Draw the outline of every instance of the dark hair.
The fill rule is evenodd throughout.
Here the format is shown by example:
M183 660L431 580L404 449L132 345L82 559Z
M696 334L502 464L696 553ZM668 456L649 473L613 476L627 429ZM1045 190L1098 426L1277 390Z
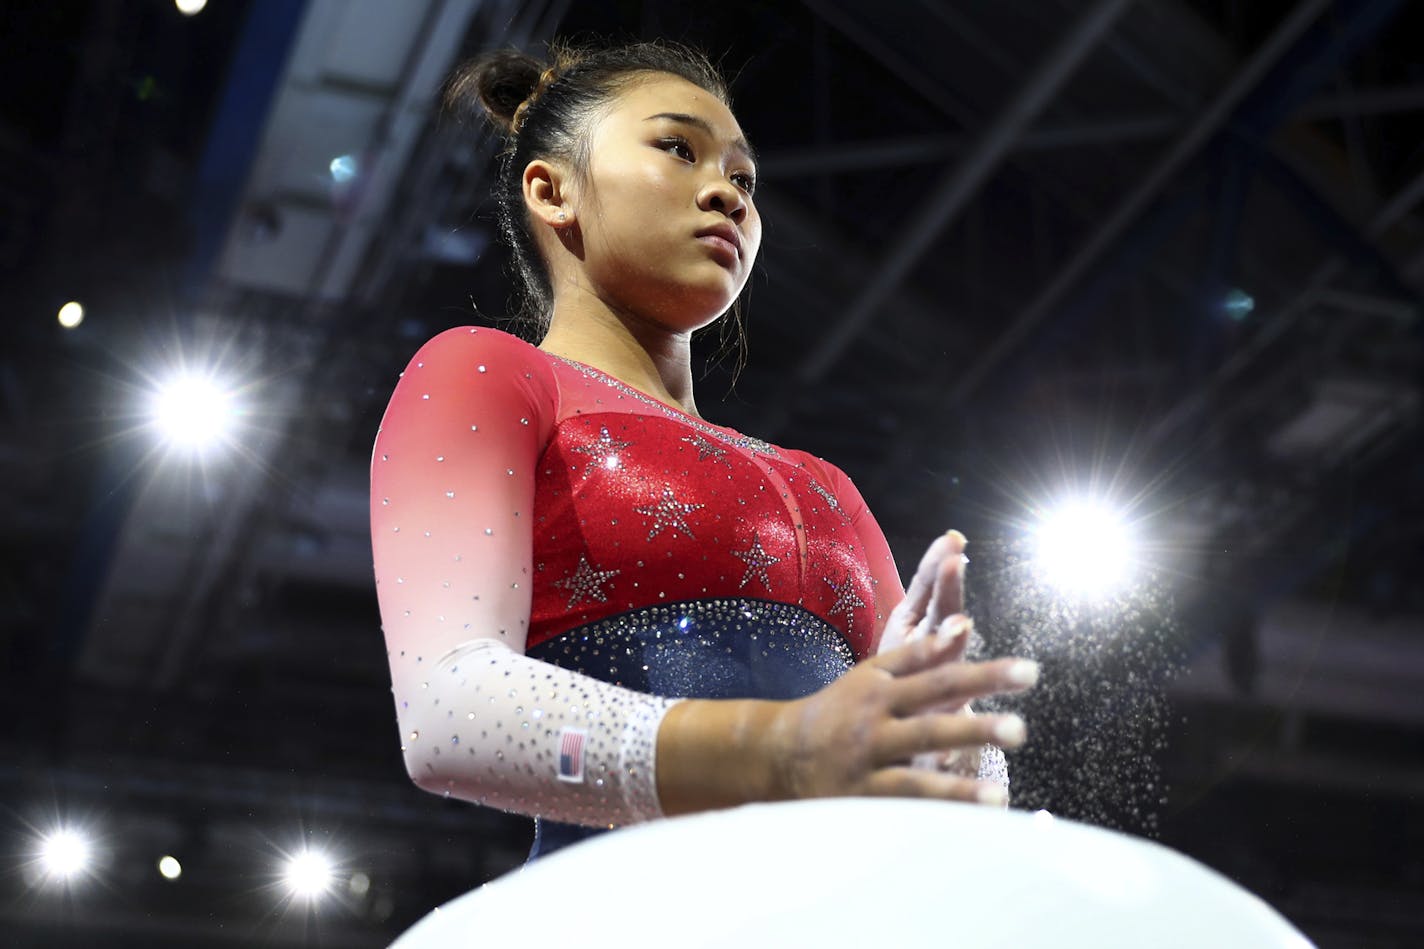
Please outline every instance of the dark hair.
M445 107L463 117L482 114L507 137L494 190L500 233L513 249L513 268L519 291L514 309L516 317L534 324L540 336L547 328L553 302L550 275L536 245L522 194L522 171L534 159L556 159L570 163L576 175L585 175L588 165L586 128L619 92L651 73L666 73L685 79L731 106L725 80L703 53L670 41L651 41L612 46L590 46L556 42L550 46L550 62L546 64L525 53L509 50L489 53L458 68L446 85Z

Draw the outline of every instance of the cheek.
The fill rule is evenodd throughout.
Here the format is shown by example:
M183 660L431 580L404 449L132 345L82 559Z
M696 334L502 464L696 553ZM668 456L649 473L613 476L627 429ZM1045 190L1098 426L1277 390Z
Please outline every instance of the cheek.
M598 191L597 228L599 233L593 236L592 244L604 246L605 252L621 259L622 266L643 270L641 264L653 264L668 247L671 233L679 227L681 208L676 183L667 176L650 170L604 181Z
M749 254L748 266L754 264L760 249L762 237L761 223L758 217L752 221L744 222L742 232L746 235Z
M675 224L675 213L682 210L679 206L679 196L674 183L667 175L654 172L647 172L628 181L623 198L628 204L629 209L636 212L631 224L650 236L655 232L663 231Z

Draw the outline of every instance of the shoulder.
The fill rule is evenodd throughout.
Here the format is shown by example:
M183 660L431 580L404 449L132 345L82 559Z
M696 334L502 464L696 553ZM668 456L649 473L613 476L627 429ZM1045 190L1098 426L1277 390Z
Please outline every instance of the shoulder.
M849 482L849 478L842 469L825 459L806 451L776 446L778 451L789 461L804 469L820 483L833 490L842 483Z
M464 364L474 360L486 359L486 372L504 372L512 369L548 372L549 360L540 350L523 340L503 331L486 327L461 326L448 329L434 336L421 346L411 362L435 360L442 364ZM475 362L476 367L482 363Z
M866 511L865 501L850 476L840 467L825 459L805 451L790 449L780 449L786 457L807 471L815 481L833 495L848 517L856 519Z
M417 415L426 417L425 409L435 409L440 418L477 409L534 422L534 429L546 436L558 413L559 391L548 356L530 344L507 333L490 328L464 326L445 330L427 341L411 358L401 375L387 411L387 420L394 418L407 422Z
M532 396L555 399L557 388L550 357L524 340L502 331L486 327L460 326L443 331L426 342L411 359L406 373L432 377L444 384L457 387L476 383L504 383L526 391Z

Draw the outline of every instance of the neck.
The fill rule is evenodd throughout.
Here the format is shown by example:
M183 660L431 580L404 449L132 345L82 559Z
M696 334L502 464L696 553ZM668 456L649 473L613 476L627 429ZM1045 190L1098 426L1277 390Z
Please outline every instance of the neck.
M593 306L556 301L549 330L539 345L540 350L591 365L624 383L697 416L690 366L690 333L673 332L632 315L616 312L600 301Z

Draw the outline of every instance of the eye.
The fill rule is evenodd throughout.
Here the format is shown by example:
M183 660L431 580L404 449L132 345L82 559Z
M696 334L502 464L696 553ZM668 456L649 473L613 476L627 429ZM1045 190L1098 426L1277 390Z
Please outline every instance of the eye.
M756 178L754 174L744 172L740 172L733 175L731 181L750 196L756 191Z
M696 158L691 146L686 139L679 137L669 137L658 141L657 145L664 150L674 154L681 159L688 162L695 162Z

